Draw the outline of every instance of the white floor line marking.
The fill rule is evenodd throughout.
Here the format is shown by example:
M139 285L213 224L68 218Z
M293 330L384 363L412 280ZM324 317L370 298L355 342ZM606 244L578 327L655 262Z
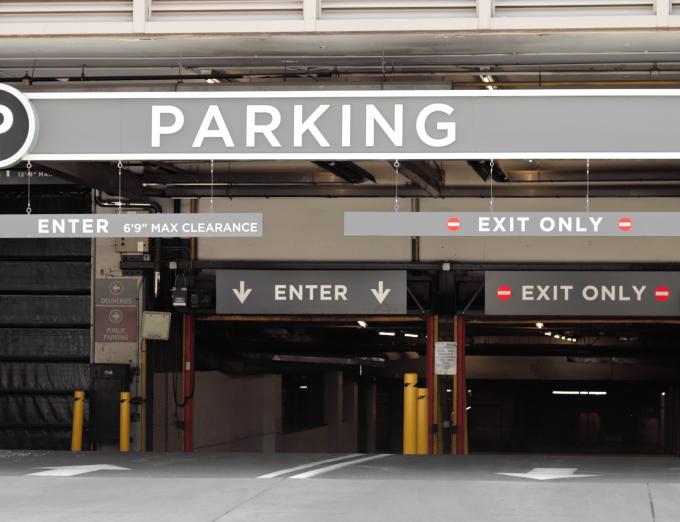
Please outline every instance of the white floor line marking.
M361 456L361 454L349 454L343 456L317 461L293 467L277 471L259 476L256 478L273 478L290 473L322 465L349 459Z
M349 466L389 456L391 454L377 454L379 455L374 455L347 462L340 463L292 476L291 479L305 479L329 472Z
M34 476L68 477L98 471L128 471L131 469L114 465L102 464L96 464L94 465L66 466L56 467L51 467L44 471L32 473L27 475Z
M601 475L583 474L576 474L577 468L535 468L525 473L496 473L500 475L537 480L551 480L569 478L577 478L596 477Z

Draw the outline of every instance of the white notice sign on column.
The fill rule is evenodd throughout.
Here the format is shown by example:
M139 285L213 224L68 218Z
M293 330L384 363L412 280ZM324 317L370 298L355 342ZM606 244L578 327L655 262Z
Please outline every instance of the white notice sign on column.
M435 342L435 373L438 375L456 375L457 359L457 342Z

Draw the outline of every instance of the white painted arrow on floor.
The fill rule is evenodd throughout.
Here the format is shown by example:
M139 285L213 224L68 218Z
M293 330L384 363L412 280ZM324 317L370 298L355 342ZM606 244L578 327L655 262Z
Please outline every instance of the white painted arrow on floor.
M373 294L379 303L379 304L383 304L384 301L390 293L391 289L384 289L384 281L378 281L378 289L371 289Z
M595 477L601 475L583 474L576 474L577 468L534 468L526 473L498 473L496 474L536 480L549 480L571 478L576 478Z
M232 289L237 298L240 302L242 304L245 302L251 293L253 289L246 289L245 285L245 281L241 280L240 284L238 289Z
M98 471L128 471L131 469L114 465L102 464L95 464L93 465L67 466L55 467L49 467L44 471L27 474L33 476L69 477Z

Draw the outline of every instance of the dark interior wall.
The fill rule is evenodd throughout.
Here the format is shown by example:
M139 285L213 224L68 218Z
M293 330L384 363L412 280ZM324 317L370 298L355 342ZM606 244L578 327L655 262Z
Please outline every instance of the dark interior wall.
M666 434L674 416L668 407L662 407L663 403L670 404L670 387L662 383L647 382L496 381L472 381L468 384L471 391L470 409L468 413L470 451L633 453L663 453L671 450ZM554 392L606 392L606 395L556 395Z

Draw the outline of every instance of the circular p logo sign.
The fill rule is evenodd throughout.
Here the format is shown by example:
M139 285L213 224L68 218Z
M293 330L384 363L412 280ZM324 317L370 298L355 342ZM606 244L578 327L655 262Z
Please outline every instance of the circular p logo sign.
M19 161L29 150L34 140L36 129L36 120L34 111L28 99L20 92L12 87L0 83L0 168L10 167Z

